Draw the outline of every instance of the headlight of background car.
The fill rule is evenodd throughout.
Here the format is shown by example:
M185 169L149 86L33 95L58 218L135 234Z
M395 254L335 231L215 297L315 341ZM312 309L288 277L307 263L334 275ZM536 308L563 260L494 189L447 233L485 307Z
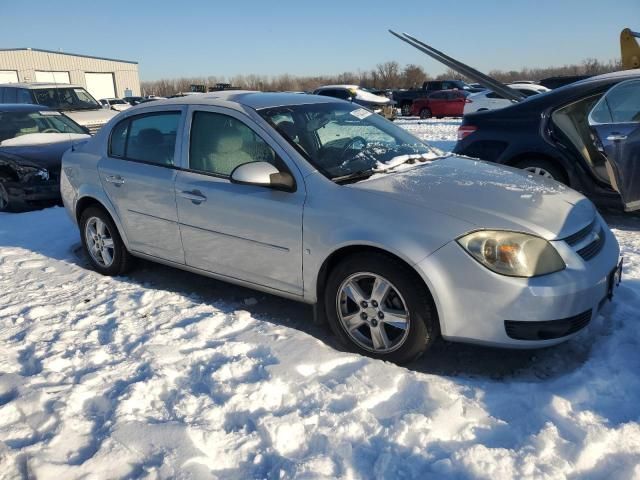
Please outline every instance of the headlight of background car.
M457 241L472 257L491 270L497 273L510 276L525 277L532 277L555 272L567 267L555 248L547 241L541 238L521 233L502 231L478 231L460 238Z
M22 177L22 181L30 181L35 178L42 181L48 181L50 177L49 171L46 169L33 166L23 165L19 165L16 169L21 177Z

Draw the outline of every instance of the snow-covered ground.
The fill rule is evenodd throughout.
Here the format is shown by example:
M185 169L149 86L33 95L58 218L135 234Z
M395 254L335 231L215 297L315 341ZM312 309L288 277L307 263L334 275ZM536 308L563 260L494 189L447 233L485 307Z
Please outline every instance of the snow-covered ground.
M74 479L79 478L209 478L232 479L265 478L390 478L575 478L640 479L640 218L608 214L626 259L625 279L614 300L588 329L562 346L531 352L497 350L439 342L426 356L405 368L340 351L324 327L313 325L310 307L142 261L128 277L108 278L89 270L79 247L79 234L61 207L23 214L0 214L0 478ZM424 137L452 143L457 125L446 121L400 122Z

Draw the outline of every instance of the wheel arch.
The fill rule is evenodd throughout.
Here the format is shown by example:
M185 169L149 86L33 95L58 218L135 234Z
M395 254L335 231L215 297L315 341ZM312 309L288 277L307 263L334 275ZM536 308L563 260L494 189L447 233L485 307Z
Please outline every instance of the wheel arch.
M343 260L348 257L355 254L369 253L373 254L384 255L402 264L411 272L422 287L424 288L431 300L433 310L435 313L438 326L440 328L440 317L438 312L437 303L433 293L425 280L410 262L398 255L385 249L376 246L363 244L352 244L339 247L326 257L317 274L315 287L316 293L317 307L322 308L323 303L324 287L330 272ZM320 318L324 318L323 314Z
M115 224L119 234L127 248L129 247L128 239L119 218L116 214L112 206L109 202L106 202L94 195L87 194L81 197L76 200L74 214L77 225L80 227L80 219L84 211L88 208L94 206L99 208L105 211Z
M571 187L575 182L573 172L569 165L565 160L547 152L541 152L532 150L531 151L519 153L509 158L509 159L503 163L508 166L517 167L517 164L529 159L538 159L548 161L561 168L565 176L567 183L567 185Z

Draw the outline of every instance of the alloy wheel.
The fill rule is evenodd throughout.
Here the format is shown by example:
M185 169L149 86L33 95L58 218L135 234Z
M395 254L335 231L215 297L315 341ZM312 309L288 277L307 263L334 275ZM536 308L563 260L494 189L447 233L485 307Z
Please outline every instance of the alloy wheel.
M551 179L555 179L553 175L547 170L543 168L539 167L535 166L537 167L527 167L523 168L524 170L532 173L536 175L539 175L545 178Z
M402 296L395 286L381 275L367 272L360 272L351 275L343 281L338 290L336 305L341 326L353 342L365 350L380 354L389 353L401 347L409 334L410 319L409 312Z
M113 265L115 249L113 237L106 223L98 217L91 217L86 221L85 232L85 237L87 246L92 259L101 266L107 268Z

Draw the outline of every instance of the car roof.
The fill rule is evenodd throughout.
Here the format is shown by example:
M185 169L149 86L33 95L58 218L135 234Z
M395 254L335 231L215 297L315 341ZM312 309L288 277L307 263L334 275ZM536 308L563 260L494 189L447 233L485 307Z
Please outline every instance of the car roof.
M148 104L142 104L129 110L136 109L143 105L156 107L162 105L199 105L226 106L230 103L246 106L256 110L282 106L312 104L333 103L341 101L332 97L292 93L274 93L253 91L227 90L173 98L162 100L157 100Z
M48 107L43 105L31 104L0 104L0 112L26 112L43 111L47 111L52 110Z
M25 88L23 89L51 88L85 88L81 86L74 84L53 83L49 82L38 82L30 83L18 82L16 83L10 83L0 84L0 87Z
M349 84L337 84L335 85L327 85L319 87L315 90L332 89L336 88L349 89L358 89L362 88L357 85Z

